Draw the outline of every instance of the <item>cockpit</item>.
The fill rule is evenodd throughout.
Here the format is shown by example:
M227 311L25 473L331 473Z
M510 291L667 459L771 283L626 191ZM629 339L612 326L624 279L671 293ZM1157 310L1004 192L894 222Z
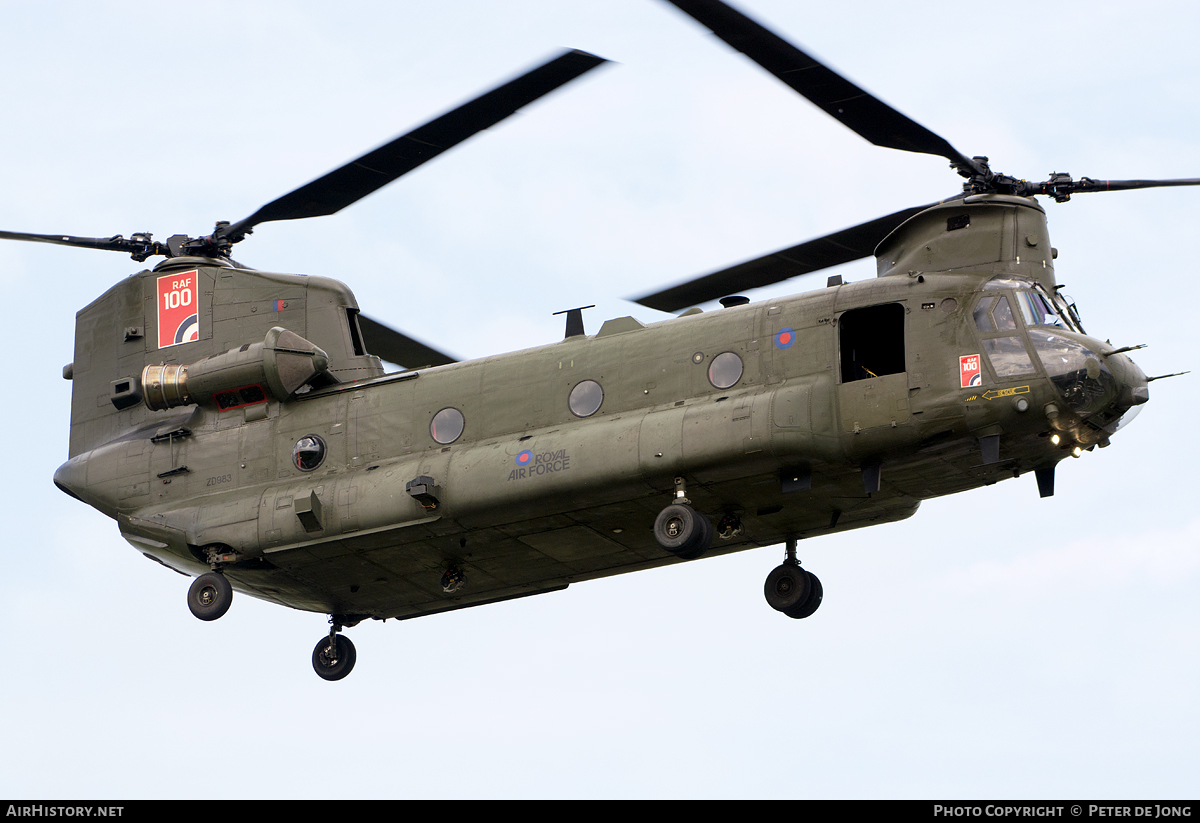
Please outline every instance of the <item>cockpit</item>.
M974 305L972 315L985 357L998 381L1037 375L1039 364L1069 409L1093 430L1110 434L1129 422L1148 398L1144 376L1133 362L1122 355L1104 356L1097 351L1101 346L1085 335L1075 303L1045 289L1038 283L1009 276L998 276L986 282Z

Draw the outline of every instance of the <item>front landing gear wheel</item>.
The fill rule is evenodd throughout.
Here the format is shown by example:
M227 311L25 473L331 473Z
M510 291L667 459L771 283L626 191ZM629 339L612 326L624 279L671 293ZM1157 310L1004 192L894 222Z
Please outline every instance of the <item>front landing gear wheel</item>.
M194 616L205 621L213 621L224 615L228 610L232 601L232 586L224 576L216 572L209 572L199 576L192 584L188 593L188 606Z
M698 513L687 504L677 503L665 507L656 518L653 531L656 540L662 548L686 560L695 559L702 555L710 546L713 535L713 527L706 517Z
M347 676L354 667L356 660L356 651L352 642L343 635L338 634L331 637L325 637L320 640L313 651L312 660L313 668L320 677L329 681L339 680Z

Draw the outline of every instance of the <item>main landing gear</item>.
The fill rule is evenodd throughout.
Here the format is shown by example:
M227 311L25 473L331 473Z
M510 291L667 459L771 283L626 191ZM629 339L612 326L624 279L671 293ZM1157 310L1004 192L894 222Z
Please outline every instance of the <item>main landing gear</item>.
M331 629L328 636L321 639L314 649L312 656L312 666L320 677L329 681L341 680L350 673L356 663L356 649L348 638L339 634L347 617L334 615L330 617ZM228 611L232 600L232 586L220 571L211 571L197 577L190 587L187 598L189 608L194 616L202 620L211 621L218 619ZM353 625L359 621L349 617L349 625Z
M686 496L683 477L676 477L675 482L674 502L663 509L657 517L653 529L654 536L660 547L684 560L690 560L698 558L710 547L714 532L713 527L708 518L694 510Z
M346 637L337 633L342 629L342 624L335 615L330 617L331 629L328 636L320 640L314 649L312 657L312 665L318 676L328 681L335 681L346 677L352 670L356 661L356 650L352 642Z
M657 517L654 526L654 536L661 547L682 559L689 560L698 558L709 548L713 535L713 529L709 520L685 503L675 503L664 508Z
M815 575L802 569L796 557L796 538L788 538L786 560L768 575L764 585L764 595L768 605L794 619L806 618L813 614L821 604L823 593L821 582Z

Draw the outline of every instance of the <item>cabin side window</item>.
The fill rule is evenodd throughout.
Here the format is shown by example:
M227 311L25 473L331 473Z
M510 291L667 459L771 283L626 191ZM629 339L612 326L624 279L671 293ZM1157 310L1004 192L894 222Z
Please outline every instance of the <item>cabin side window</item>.
M462 434L465 427L465 420L463 414L458 409L451 407L441 409L435 414L430 424L430 435L435 442L445 445L455 442Z
M894 303L849 310L842 314L839 320L839 336L841 352L841 378L843 383L905 372L904 320L905 312L903 305Z
M603 390L599 383L593 380L583 380L572 389L568 399L568 404L572 413L581 418L589 417L598 411L603 401Z
M719 389L727 389L732 387L741 379L744 369L742 360L735 352L727 351L715 356L708 370L708 379L713 386Z
M316 434L309 434L297 441L292 451L293 464L302 471L307 472L315 470L323 463L327 452L327 447L324 440Z

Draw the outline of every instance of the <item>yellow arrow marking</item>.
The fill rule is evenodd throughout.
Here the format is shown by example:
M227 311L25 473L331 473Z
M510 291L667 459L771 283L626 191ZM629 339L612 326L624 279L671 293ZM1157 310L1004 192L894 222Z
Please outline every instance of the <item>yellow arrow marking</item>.
M984 399L993 399L1021 394L1030 393L1030 386L1022 386L997 390L989 390L983 393Z

